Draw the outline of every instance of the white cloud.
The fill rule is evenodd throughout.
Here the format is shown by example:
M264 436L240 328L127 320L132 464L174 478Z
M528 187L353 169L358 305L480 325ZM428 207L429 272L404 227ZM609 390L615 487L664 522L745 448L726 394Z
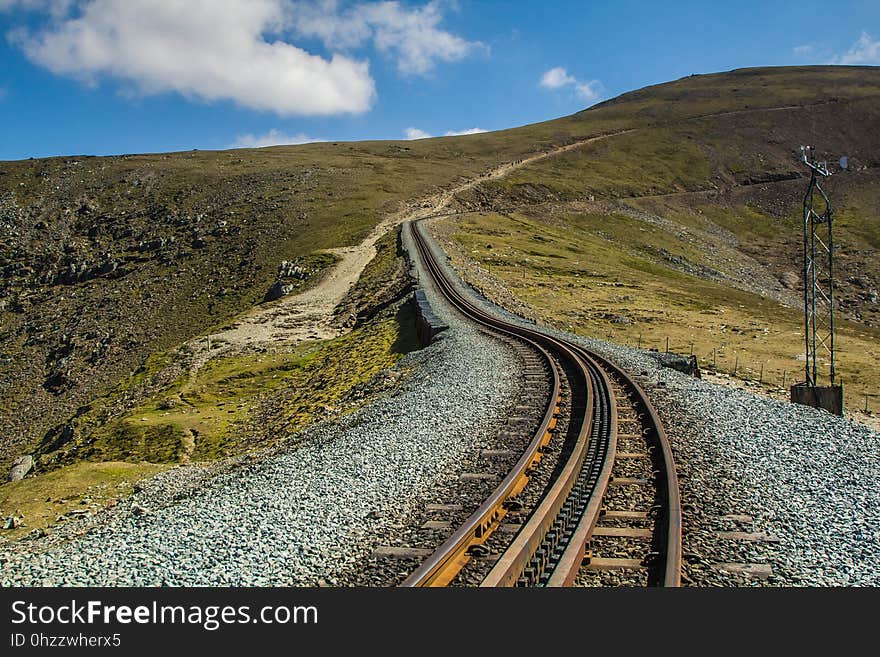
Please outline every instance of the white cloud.
M472 128L460 131L449 131L445 133L445 136L460 136L476 134L483 133L487 132L487 130L477 127Z
M594 80L587 82L578 82L575 86L576 93L581 99L590 103L593 103L600 99L602 95L603 88L601 84L598 80Z
M414 140L421 139L430 138L434 136L420 129L413 127L407 127L404 132L407 140Z
M576 84L577 80L573 77L569 75L565 69L561 67L556 67L546 71L542 76L540 82L541 86L548 89L558 89L571 84Z
M267 133L259 135L248 133L237 136L235 142L228 147L231 148L257 148L280 145L292 145L318 142L324 140L312 138L302 133L291 135L282 132L272 127Z
M135 91L144 94L174 92L208 101L229 100L251 109L273 111L280 115L322 115L368 111L376 94L368 63L335 53L328 59L311 54L280 39L291 7L287 0L169 0L84 0L75 16L65 15L38 33L18 32L11 36L31 60L57 74L75 77L93 85L104 75L132 84ZM24 0L29 4L41 0Z
M406 135L406 139L411 140L430 138L435 136L425 131L414 127L405 128L404 134ZM487 130L477 127L472 128L459 131L448 131L444 133L444 136L462 136L483 133L487 132Z
M815 51L815 46L808 44L804 45L800 45L793 48L793 52L796 56L801 57L807 57L813 55Z
M880 65L880 40L874 40L868 33L863 31L860 37L850 48L848 52L840 56L834 58L833 63L844 65Z
M583 100L592 103L598 100L602 96L603 88L600 81L596 80L586 81L582 81L569 74L564 67L554 67L544 72L539 81L540 86L546 89L553 90L560 90L566 88L572 88L577 96Z
M431 70L438 61L452 62L459 61L476 49L484 47L478 42L470 42L438 27L443 19L441 2L433 0L420 8L409 8L396 1L361 3L341 12L337 0L322 0L318 2L296 2L291 13L292 23L296 31L302 35L321 39L327 48L353 49L371 40L376 49L396 58L399 71L405 74L424 74Z

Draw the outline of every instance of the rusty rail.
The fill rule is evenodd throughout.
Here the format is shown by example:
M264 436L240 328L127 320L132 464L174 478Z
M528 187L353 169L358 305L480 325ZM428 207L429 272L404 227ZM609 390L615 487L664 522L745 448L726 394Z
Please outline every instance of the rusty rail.
M514 468L477 511L416 570L403 582L403 586L442 586L449 583L466 563L471 546L483 543L499 524L505 512L505 502L522 490L528 480L527 470L540 459L540 447L548 441L558 408L560 377L549 351L573 365L577 378L582 378L587 400L582 418L573 417L572 421L581 422L572 452L562 471L523 527L480 586L513 586L524 583L523 574L551 533L555 547L562 526L566 535L560 555L541 578L540 583L547 586L568 586L573 583L600 512L602 499L609 481L616 448L616 404L606 370L610 370L630 387L648 414L663 457L666 507L665 518L666 545L663 586L679 586L681 562L681 512L677 481L671 448L658 416L641 388L618 366L576 344L541 331L501 320L481 309L459 292L436 261L417 225L411 225L412 235L424 263L442 294L465 316L496 331L528 342L547 360L553 374L553 391L540 427ZM588 485L587 500L574 487L586 477ZM573 505L580 510L573 529L568 527L569 518ZM584 464L589 460L589 473Z
M682 523L682 512L677 473L670 442L660 419L643 389L628 373L611 361L595 354L591 354L600 364L602 368L614 372L636 395L638 402L649 416L650 424L654 433L654 439L661 451L663 466L661 473L665 483L665 542L663 577L663 587L679 587L681 583L681 573L682 551L681 543Z
M511 471L494 491L467 520L401 584L406 587L446 586L467 562L469 548L485 541L497 527L506 512L505 503L523 489L528 482L528 472L540 458L539 450L550 441L550 431L555 425L558 406L560 383L559 374L548 352L534 341L522 336L517 336L530 343L545 360L552 374L552 390L540 425L526 449ZM442 275L420 235L414 230L413 235L424 261L444 294L457 308L468 316L474 316L473 310ZM494 330L513 335L507 328L491 323ZM486 324L485 317L476 320Z

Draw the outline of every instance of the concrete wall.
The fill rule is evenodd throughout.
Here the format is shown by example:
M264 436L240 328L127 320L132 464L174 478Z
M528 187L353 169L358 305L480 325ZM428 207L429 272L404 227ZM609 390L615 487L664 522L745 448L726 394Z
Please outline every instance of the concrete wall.
M413 293L412 300L416 310L416 323L418 336L422 347L429 345L438 334L449 327L441 322L434 314L423 290L419 289Z

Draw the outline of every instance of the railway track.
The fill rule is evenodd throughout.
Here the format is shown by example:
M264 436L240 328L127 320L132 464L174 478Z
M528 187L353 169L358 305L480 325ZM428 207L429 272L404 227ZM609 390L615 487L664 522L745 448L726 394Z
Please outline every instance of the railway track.
M480 586L542 586L603 585L614 583L679 586L681 566L681 511L673 457L664 429L642 389L621 368L578 345L540 330L504 320L486 311L455 285L428 245L421 226L415 222L409 226L421 259L440 293L463 315L504 339L522 341L550 373L551 385L540 424L516 464L480 506L401 584L407 587L466 585L478 581ZM553 460L550 477L536 477L538 472ZM605 573L630 573L626 578L608 578ZM640 508L616 508L612 504L628 505L626 499ZM559 454L548 458L552 446Z

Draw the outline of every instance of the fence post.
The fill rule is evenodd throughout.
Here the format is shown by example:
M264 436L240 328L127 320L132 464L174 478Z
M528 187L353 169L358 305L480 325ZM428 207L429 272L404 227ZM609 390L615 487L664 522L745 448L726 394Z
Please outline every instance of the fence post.
M666 352L668 355L669 351L669 338L667 335L666 340Z
M763 384L763 377L764 365L762 362L761 365L759 379L759 383Z
M638 339L637 348L640 349L640 346L642 337L641 332L638 336Z
M717 369L716 356L716 348L713 348L713 353L712 351L713 357L713 369Z
M787 373L786 370L783 370L783 375L782 388L784 389L786 386L786 377Z
M733 375L736 376L736 373L738 369L738 355L736 355L735 358L735 364L733 372Z

